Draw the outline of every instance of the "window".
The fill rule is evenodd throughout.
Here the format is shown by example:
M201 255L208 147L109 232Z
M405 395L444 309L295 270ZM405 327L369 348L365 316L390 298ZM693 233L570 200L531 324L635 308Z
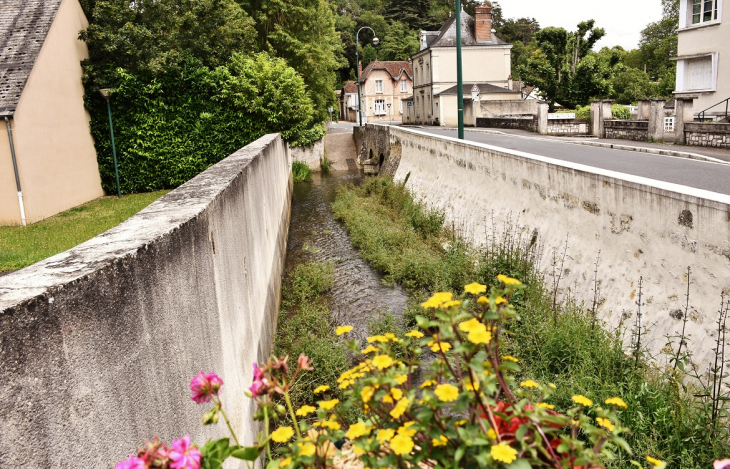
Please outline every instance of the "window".
M401 100L399 100L399 109L401 114L403 114L404 110L403 112L403 101Z
M697 24L712 21L718 19L717 4L717 0L692 0L692 24Z
M386 114L385 107L385 100L383 99L377 99L376 101L375 99L374 111L374 115L384 115Z
M407 80L401 80L401 92L406 92L408 91L408 87Z
M669 132L674 132L675 130L675 117L665 117L664 120L664 131Z
M705 57L695 58L687 61L687 90L704 90L713 88L712 79L712 56L707 56Z
M375 80L375 85L376 93L383 93L383 81L381 80Z

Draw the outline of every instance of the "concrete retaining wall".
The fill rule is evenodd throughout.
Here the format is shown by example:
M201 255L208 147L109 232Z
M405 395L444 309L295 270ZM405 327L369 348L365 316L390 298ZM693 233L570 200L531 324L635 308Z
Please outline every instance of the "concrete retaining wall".
M295 147L291 148L291 155L292 161L301 161L307 164L310 169L314 171L320 171L321 169L320 163L324 157L325 153L325 142L326 136L309 146L307 147Z
M477 143L432 135L410 129L381 127L370 130L388 136L392 152L386 164L396 164L395 179L402 180L409 174L408 187L431 206L444 210L449 221L465 227L467 236L477 243L485 242L485 233L492 233L492 214L499 234L511 223L518 225L516 231L528 239L536 233L543 250L541 268L550 273L553 249L560 256L568 238L568 249L558 297L571 296L592 305L594 264L600 249L599 284L599 316L612 327L630 327L635 317L639 276L644 278L643 299L644 324L652 328L646 344L656 353L666 344L665 335L680 331L688 265L693 271L688 329L691 349L701 361L710 356L720 293L730 291L730 200L728 196Z
M589 126L588 121L579 119L553 119L548 120L547 131L548 135L560 136L581 135L587 135L589 132Z
M647 121L619 120L604 120L605 132L605 138L610 139L624 139L638 141L647 141L649 136L649 122Z
M536 117L525 117L517 118L519 117L505 118L489 118L477 117L476 121L477 127L496 128L519 129L526 130L534 132L538 132L538 121Z
M189 380L200 370L217 372L224 380L222 399L242 442L252 443L258 428L251 421L255 405L241 393L252 381L252 363L268 358L275 329L289 218L292 187L287 146L278 135L268 135L241 149L115 228L77 247L0 279L0 454L0 468L110 468L155 434L166 442L189 433L197 443L227 434L224 424L204 428L199 420L209 406L198 406L190 399Z
M685 134L686 144L693 146L707 146L723 148L730 148L730 124L722 123L686 123L684 128Z

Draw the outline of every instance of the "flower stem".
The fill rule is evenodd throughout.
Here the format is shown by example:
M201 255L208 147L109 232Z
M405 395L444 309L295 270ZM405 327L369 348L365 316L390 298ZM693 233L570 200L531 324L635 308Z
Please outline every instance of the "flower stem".
M220 400L219 401L219 409L221 413L236 444L236 445L241 446L227 416L225 412L222 407Z
M271 449L270 451L269 430L269 429L268 407L263 405L264 416L265 431L266 437L266 444L268 457L270 461L272 460Z
M294 427L296 431L298 437L301 439L301 435L297 420L291 402L288 391L285 391L284 395L286 403L292 419Z

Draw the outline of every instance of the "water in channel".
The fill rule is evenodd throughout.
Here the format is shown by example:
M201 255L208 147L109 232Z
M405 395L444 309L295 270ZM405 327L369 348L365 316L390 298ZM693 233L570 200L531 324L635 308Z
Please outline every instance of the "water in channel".
M407 294L401 287L382 284L383 276L364 261L358 250L353 246L343 223L335 220L330 204L334 201L338 187L349 184L360 184L366 176L360 171L337 171L327 175L315 173L311 182L295 183L293 193L286 259L286 272L291 272L292 268L300 263L310 261L333 263L335 275L334 285L329 295L332 318L335 325L353 325L356 337L362 340L366 337L369 322L381 312L388 311L400 318L406 305Z

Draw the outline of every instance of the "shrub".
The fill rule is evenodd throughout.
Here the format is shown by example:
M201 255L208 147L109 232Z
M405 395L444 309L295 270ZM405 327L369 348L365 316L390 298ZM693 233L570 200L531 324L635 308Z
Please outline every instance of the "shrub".
M306 182L312 180L312 172L306 163L299 161L294 161L292 164L292 174L294 182Z
M624 120L628 120L631 118L631 114L629 108L625 106L618 104L613 104L611 108L612 112L612 117L615 119Z

